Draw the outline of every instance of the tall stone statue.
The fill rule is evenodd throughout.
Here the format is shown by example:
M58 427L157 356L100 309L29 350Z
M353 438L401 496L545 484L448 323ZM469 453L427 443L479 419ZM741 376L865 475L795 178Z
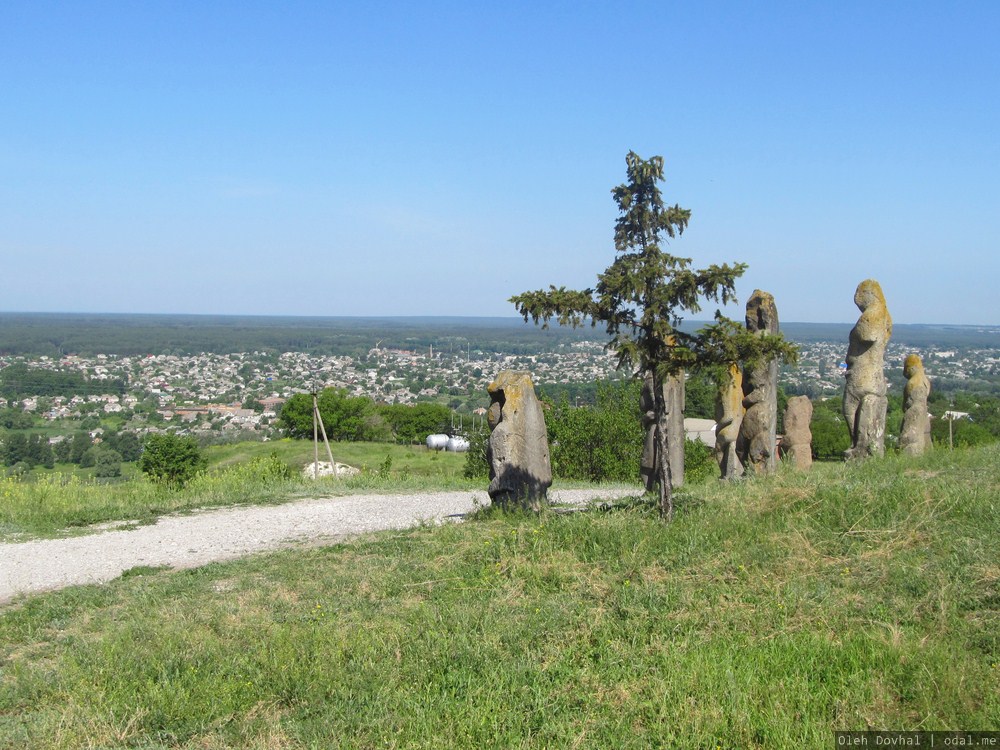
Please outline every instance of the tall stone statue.
M777 359L771 358L745 367L743 385L743 405L745 410L737 443L737 453L745 469L760 473L767 473L774 470L776 461L777 391L778 365ZM779 333L778 316L774 299L770 293L755 289L747 303L745 320L748 331L762 335Z
M881 456L884 452L884 439L887 404L887 388L883 370L885 350L892 333L892 319L888 311L883 293L877 281L868 278L859 284L853 300L862 313L857 323L850 333L843 410L844 417L851 435L852 447L844 452L847 459L862 459L872 455Z
M684 376L682 372L666 379L663 385L663 396L667 411L668 429L668 462L670 467L671 487L676 488L682 486L684 478ZM653 373L647 372L644 377L643 386L640 396L640 408L645 436L640 468L640 473L647 491L651 491L658 486L657 458L657 449L655 437L656 422L654 408L654 396Z
M744 413L743 401L742 372L737 363L731 363L717 392L715 409L716 427L716 437L715 456L720 468L720 478L724 480L734 479L742 476L744 472L743 466L737 455L737 442Z
M812 436L810 426L813 409L812 403L808 396L802 395L789 398L784 415L784 423L783 448L795 468L805 470L809 469L812 465L811 444Z
M903 404L904 414L899 444L903 452L909 455L919 455L931 448L931 429L927 403L931 388L929 380L925 372L920 355L911 354L905 359L904 374L907 380L904 390Z
M487 456L490 467L490 482L488 491L492 501L505 507L516 506L538 511L542 506L552 479L547 432L543 414L529 372L503 370L488 387L491 402L487 417L491 432L487 449Z

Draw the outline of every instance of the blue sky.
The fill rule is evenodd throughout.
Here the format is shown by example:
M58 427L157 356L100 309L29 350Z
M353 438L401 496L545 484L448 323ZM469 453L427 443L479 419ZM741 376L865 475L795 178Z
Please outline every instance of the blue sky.
M757 287L774 293L784 321L849 322L857 318L852 292L862 278L879 279L897 323L1000 323L1000 2L445 3L227 2L7 2L0 14L0 310L320 315L514 315L510 295L553 284L587 288L613 259L614 186L624 181L626 152L665 156L664 198L693 210L690 228L669 250L701 264L742 260L751 266L739 285L741 302Z

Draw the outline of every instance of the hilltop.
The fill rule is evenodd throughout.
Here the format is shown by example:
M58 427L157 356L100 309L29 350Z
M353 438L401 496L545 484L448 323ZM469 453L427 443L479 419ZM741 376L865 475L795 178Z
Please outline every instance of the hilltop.
M827 464L806 475L783 471L776 476L734 484L698 483L678 492L678 519L667 526L642 502L621 503L583 513L507 516L486 513L463 524L390 532L323 548L285 552L180 572L138 568L114 583L32 597L0 614L0 747L392 747L767 748L830 747L835 729L989 729L1000 726L1000 569L1000 446L908 458L893 456L859 465Z

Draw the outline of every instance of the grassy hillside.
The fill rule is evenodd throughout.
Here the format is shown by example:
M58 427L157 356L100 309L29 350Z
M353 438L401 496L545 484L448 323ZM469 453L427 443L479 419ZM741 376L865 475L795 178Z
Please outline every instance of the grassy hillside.
M286 748L335 747L829 748L835 729L998 729L1000 717L1000 446L913 458L893 457L859 466L823 465L808 475L786 474L729 486L711 483L679 492L677 520L664 526L647 506L529 517L487 515L462 525L388 533L332 547L282 553L182 572L136 571L105 587L81 587L23 600L0 613L0 747Z

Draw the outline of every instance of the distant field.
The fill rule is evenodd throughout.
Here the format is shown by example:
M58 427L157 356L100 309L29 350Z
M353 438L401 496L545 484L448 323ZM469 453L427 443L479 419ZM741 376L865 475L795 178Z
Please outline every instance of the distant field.
M35 596L0 610L0 748L326 748L330 747L581 748L832 748L834 729L998 729L1000 722L1000 445L910 458L894 456L860 465L826 464L805 475L783 470L773 478L693 486L678 493L678 517L666 526L648 505L536 517L487 515L464 524L387 533L326 548L287 552L180 572L135 569L112 583Z

